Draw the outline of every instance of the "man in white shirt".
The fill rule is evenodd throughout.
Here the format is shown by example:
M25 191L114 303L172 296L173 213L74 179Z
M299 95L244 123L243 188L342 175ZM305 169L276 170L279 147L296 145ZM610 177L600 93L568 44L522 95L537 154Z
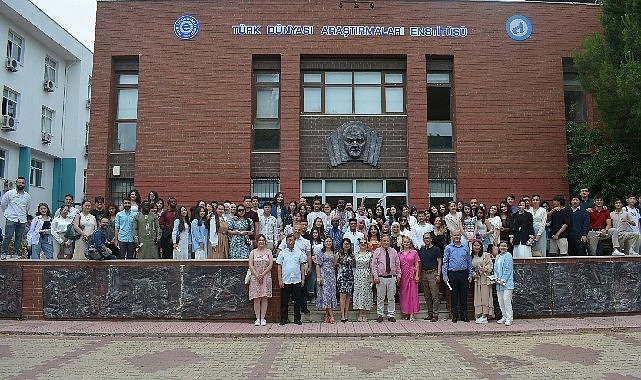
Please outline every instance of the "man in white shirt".
M357 219L351 218L348 222L348 229L344 232L343 238L346 238L350 240L352 244L352 252L357 252L359 248L359 242L365 239L364 234L357 230Z
M320 217L323 221L323 227L328 223L327 218L327 214L324 213L321 208L321 200L319 197L315 197L312 204L313 211L308 214L307 216L308 228L312 228L314 225L313 223L315 219Z
M426 218L425 211L421 210L417 213L418 221L416 225L410 229L410 237L414 246L417 251L425 245L423 237L425 233L429 233L435 230L432 224L426 222Z
M15 183L16 188L8 191L2 195L0 202L0 206L6 220L5 229L5 237L3 241L0 256L1 259L6 259L8 247L11 239L14 238L12 257L17 258L19 251L25 232L25 228L27 220L27 215L29 211L31 199L30 195L24 190L26 186L26 179L23 177L18 177Z
M311 245L310 241L302 236L303 228L301 223L293 223L293 236L295 240L294 248L304 253L306 257L306 264L304 273L304 277L310 276L312 264L314 265L311 254ZM307 293L303 292L299 298L301 309L305 314L309 314L310 312L307 307ZM279 246L278 253L279 253L287 248L287 239L284 239Z
M612 227L610 231L612 232L612 244L614 249L612 255L617 256L624 256L625 246L629 247L627 252L631 255L639 255L634 249L638 240L638 233L632 231L630 227L638 224L634 221L633 221L629 213L623 209L623 203L620 199L616 199L614 204L615 210L610 213L610 218L612 222Z
M75 215L79 213L79 209L76 208L74 204L74 199L72 194L66 194L64 197L64 206L68 206L69 210L68 213L68 217L72 219L73 220L75 216ZM55 211L54 215L54 218L59 216L60 214L60 208L59 208Z
M272 252L278 241L278 221L271 213L272 204L267 201L263 206L263 213L259 213L259 218L260 234L263 234L266 238L266 248Z
M637 207L636 202L637 204L637 199L635 195L629 195L627 199L627 206L622 208L627 211L631 218L635 223L635 225L630 225L630 230L638 235L637 239L637 244L630 249L635 250L633 251L639 252L641 241L639 223L641 219L641 215Z

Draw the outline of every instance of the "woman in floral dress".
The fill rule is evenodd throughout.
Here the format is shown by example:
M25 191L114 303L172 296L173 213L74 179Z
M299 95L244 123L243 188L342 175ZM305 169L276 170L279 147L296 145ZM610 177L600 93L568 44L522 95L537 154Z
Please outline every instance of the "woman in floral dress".
M414 314L420 312L418 292L418 285L420 278L420 260L417 252L411 247L411 239L408 237L403 237L403 246L399 254L401 269L401 275L399 291L399 301L401 313L409 315L409 320L414 322Z
M266 326L266 319L265 319L268 303L268 298L272 296L272 286L271 271L273 263L273 256L271 250L266 248L266 238L263 234L259 234L256 240L257 248L251 251L249 258L249 268L251 272L249 287L249 299L254 301L254 308L256 319L254 325L257 326L261 325Z
M354 274L353 270L355 265L355 259L350 238L344 238L341 244L341 248L338 254L337 267L338 265L337 278L337 287L340 297L341 322L346 323L348 320L348 314L351 294L353 293L354 283Z
M372 286L373 280L371 270L372 253L366 249L368 244L364 241L360 241L360 250L355 256L354 282L353 303L353 309L358 311L358 321L367 322L367 311L372 309L373 303L373 295Z
M247 244L248 238L253 235L253 222L249 219L245 217L246 213L245 207L242 204L236 207L236 213L233 218L229 223L228 232L230 236L229 251L229 259L248 259L249 256L250 244Z
M335 266L338 258L333 251L333 241L330 237L326 237L323 241L323 246L320 252L315 255L317 292L316 299L316 307L325 309L324 323L335 323L333 312L333 308L337 307L336 292L336 281Z

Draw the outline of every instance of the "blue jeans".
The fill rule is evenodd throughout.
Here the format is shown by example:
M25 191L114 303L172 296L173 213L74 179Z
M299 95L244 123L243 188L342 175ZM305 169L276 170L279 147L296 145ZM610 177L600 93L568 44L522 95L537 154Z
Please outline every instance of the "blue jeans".
M31 259L40 259L40 253L41 251L45 253L45 257L49 260L53 259L53 238L50 234L40 235L39 243L32 246Z
M11 239L14 238L13 252L11 253L14 255L19 255L19 249L22 243L25 231L25 223L15 222L6 219L5 230L5 237L2 244L2 248L0 253L3 255L7 254L8 247Z

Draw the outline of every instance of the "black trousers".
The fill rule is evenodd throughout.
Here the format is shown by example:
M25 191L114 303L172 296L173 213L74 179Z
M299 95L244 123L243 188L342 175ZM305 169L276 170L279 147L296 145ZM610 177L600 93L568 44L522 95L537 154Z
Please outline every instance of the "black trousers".
M161 239L161 259L173 259L173 251L172 234L173 228L164 228L162 232Z
M298 321L301 320L301 309L300 300L303 289L300 282L293 284L285 284L281 291L280 319L279 320L287 322L288 320L288 305L291 296L293 298L294 310L294 321Z
M467 294L469 285L468 278L468 270L453 271L449 270L448 275L449 283L452 288L451 295L451 314L452 318L456 318L463 319L467 318Z
M573 256L586 256L587 254L586 247L586 243L581 242L581 237L574 237L568 236L568 255Z

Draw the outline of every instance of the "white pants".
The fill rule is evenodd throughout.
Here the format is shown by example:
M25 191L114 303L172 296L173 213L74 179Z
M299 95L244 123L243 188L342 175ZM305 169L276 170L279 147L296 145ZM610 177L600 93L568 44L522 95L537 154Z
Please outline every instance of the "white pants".
M513 290L497 290L497 296L502 316L505 320L512 322L513 318L512 301L512 296Z
M513 249L514 258L532 258L532 247L527 245L520 244L514 246Z
M388 317L393 317L395 312L395 303L396 281L396 277L387 278L379 277L379 282L377 285L377 316L384 316L384 302L387 295L388 305L387 309L388 313Z
M567 255L568 253L568 243L567 238L560 238L556 240L553 237L550 241L550 253L558 253L561 255Z
M207 258L207 254L206 250L199 249L195 251L195 259L198 260L206 260Z

